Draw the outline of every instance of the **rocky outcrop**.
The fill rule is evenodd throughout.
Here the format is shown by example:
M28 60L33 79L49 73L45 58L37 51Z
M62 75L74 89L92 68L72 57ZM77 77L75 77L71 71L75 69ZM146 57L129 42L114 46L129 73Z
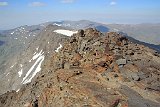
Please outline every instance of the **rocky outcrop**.
M51 55L43 64L42 70L32 82L28 84L23 86L18 92L13 91L7 93L0 96L0 106L5 107L136 107L156 107L160 106L160 94L159 75L160 69L158 65L160 65L160 58L158 54L152 50L141 45L131 43L128 39L119 34L112 32L106 33L105 35L95 29L90 28L85 30L79 30L78 33L65 40L62 48L58 52Z

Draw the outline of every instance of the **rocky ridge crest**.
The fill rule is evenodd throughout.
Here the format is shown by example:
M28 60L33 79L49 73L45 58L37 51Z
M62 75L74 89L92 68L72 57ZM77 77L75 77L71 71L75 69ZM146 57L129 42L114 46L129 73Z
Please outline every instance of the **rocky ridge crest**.
M18 92L13 91L7 93L0 96L0 107L136 107L158 107L160 104L160 82L159 78L160 72L160 55L154 51L142 45L135 44L130 42L127 38L115 32L110 32L105 34L105 35L95 29L90 28L85 30L79 30L77 34L75 34L69 38L64 42L63 46L58 53L54 53L49 59L44 62L41 72L37 76L37 78L32 80L32 82L28 84L23 86Z

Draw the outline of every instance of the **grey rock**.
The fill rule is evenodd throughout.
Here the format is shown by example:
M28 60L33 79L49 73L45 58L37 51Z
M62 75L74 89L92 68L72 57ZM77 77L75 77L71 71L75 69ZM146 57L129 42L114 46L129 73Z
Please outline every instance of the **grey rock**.
M84 35L84 30L80 30L79 29L78 34L80 34L81 37L85 36Z
M86 40L84 40L81 42L80 51L79 53L82 54L83 53L83 49L84 49L88 41Z
M130 74L132 79L136 81L139 81L140 79L140 78L137 73L133 72Z
M126 59L119 59L115 62L119 65L125 65L127 63Z
M64 64L64 69L70 69L70 63L66 62Z
M145 99L139 94L133 90L126 86L122 86L120 89L120 92L127 96L129 99L128 98L128 103L129 105L127 106L132 107L159 107L160 104L147 99Z
M152 90L159 91L160 93L160 83L159 82L155 82L154 84L154 81L151 85L147 86L147 89Z
M129 78L131 80L139 81L140 79L139 74L138 76L138 72L135 72L131 70L125 68L121 68L120 71L123 75L124 76L127 78Z
M97 45L99 46L100 45L100 41L98 41L93 44L94 46Z

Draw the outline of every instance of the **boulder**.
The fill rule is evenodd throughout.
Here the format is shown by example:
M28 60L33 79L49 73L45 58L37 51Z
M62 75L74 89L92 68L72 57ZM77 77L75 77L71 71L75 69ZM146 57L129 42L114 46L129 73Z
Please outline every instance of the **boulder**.
M70 69L70 63L69 62L65 62L64 65L64 69Z
M79 29L78 34L82 37L86 36L84 34L84 30L80 30Z
M121 59L123 58L116 60L116 63L119 65L124 65L128 62L127 61L126 59Z
M100 45L100 41L98 41L94 43L93 46L99 46Z
M140 80L140 78L136 72L133 72L127 75L130 76L133 80L138 81Z

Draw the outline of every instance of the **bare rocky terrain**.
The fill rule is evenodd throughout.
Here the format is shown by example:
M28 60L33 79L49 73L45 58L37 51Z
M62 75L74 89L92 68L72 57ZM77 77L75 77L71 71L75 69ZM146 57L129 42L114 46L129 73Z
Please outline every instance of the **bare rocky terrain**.
M79 30L78 33L74 34L70 37L65 37L52 31L56 30L54 26L49 25L48 27L41 32L37 41L30 44L35 47L32 49L28 48L22 55L24 59L24 62L20 61L24 67L23 70L28 65L26 61L30 61L35 51L39 56L41 62L44 54L45 58L41 66L41 70L32 80L32 81L25 84L17 90L10 91L0 96L0 107L159 107L160 105L160 60L160 54L157 52L143 45L137 44L130 41L125 37L119 33L113 32L108 32L105 34L95 29L91 28L84 30ZM19 81L23 81L20 83L25 83L25 80L30 79L31 76L28 75L26 79L19 78ZM58 44L56 43L61 43L61 46L56 53L55 50ZM23 73L21 77L26 77L27 73ZM31 66L35 62L31 60ZM47 46L48 42L53 44ZM33 53L33 54L29 55L25 55L28 53ZM62 39L57 37L62 36ZM37 46L41 46L37 49L36 51ZM25 56L30 56L26 59ZM15 77L16 83L18 81Z
M46 60L47 58L51 53L55 52L56 48L59 47L59 42L60 44L63 40L63 39L67 38L67 36L53 32L55 30L60 28L62 28L57 26L51 25L50 25L45 28L40 30L43 31L38 33L34 36L30 36L27 40L24 41L26 42L25 45L18 42L19 43L13 43L13 46L10 43L9 47L12 49L7 51L9 51L8 54L4 54L6 50L6 48L5 46L4 52L1 57L6 59L0 61L2 63L1 66L0 73L1 71L0 78L0 94L2 94L8 91L13 90L17 90L24 84L25 84L24 78L27 74L28 71L31 71L31 74L28 75L28 78L33 78L32 75L35 75L34 72L38 66L40 66L42 62L41 61L45 59L41 56L44 56ZM23 39L20 38L18 38L16 42ZM15 44L19 46L14 46ZM37 58L42 57L39 59Z

